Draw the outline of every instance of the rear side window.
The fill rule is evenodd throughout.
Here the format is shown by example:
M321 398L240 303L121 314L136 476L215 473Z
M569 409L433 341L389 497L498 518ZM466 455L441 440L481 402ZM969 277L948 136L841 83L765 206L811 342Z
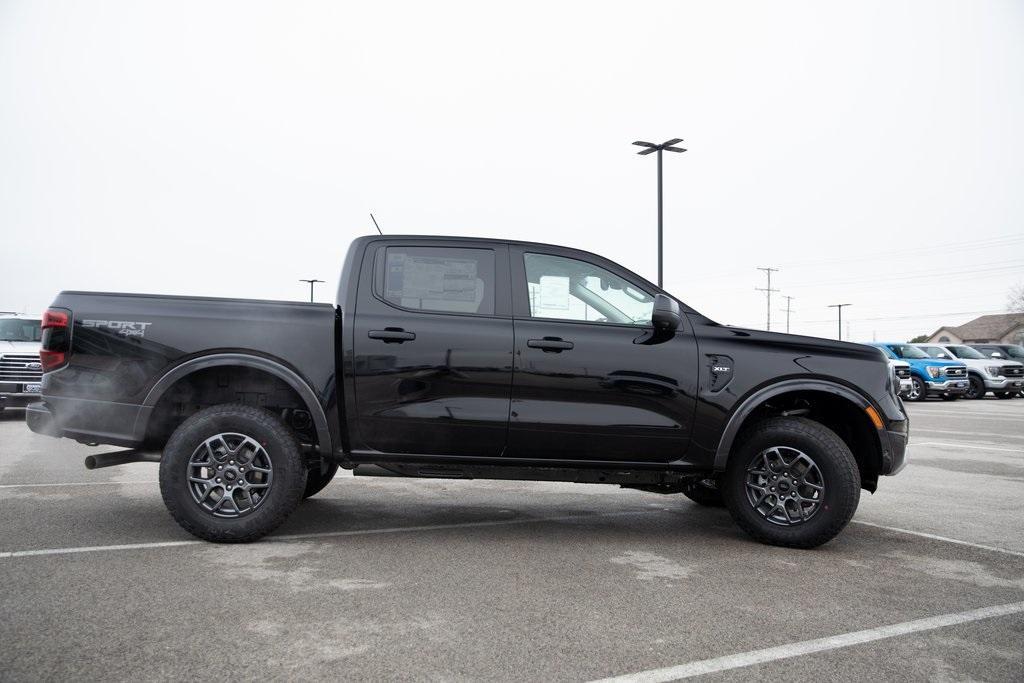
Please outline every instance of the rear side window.
M390 303L408 309L447 313L463 313L493 315L495 308L495 255L492 249L470 249L439 247L388 247L386 251L383 296Z

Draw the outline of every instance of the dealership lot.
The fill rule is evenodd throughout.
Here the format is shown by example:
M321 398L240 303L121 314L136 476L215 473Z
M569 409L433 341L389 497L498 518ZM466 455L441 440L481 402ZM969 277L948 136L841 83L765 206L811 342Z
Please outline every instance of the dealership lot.
M17 410L0 415L0 678L15 680L46 678L123 679L346 677L355 679L584 680L647 672L656 681L704 671L712 680L795 677L1020 680L1024 672L1024 399L912 403L910 465L897 477L883 479L877 495L864 494L855 521L836 540L815 551L799 551L757 545L739 531L724 510L701 508L686 499L601 486L515 482L408 480L340 477L267 540L246 546L218 546L197 541L173 523L161 500L152 463L86 471L81 460L96 449L30 434Z

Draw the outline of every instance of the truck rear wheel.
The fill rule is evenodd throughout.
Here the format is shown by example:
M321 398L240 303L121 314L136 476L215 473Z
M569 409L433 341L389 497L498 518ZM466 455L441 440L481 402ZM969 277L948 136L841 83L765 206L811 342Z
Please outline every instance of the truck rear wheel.
M307 483L307 471L294 436L278 417L266 410L241 404L224 404L202 410L191 416L176 429L165 446L160 466L160 486L163 499L172 516L185 530L202 539L218 542L244 542L258 539L278 527L300 502Z
M329 463L325 472L322 472L319 464L308 470L307 475L307 483L302 497L305 499L311 497L319 492L329 484L338 471L338 463Z
M742 436L739 446L729 459L722 489L725 504L738 525L756 540L769 544L797 548L813 548L828 542L846 526L858 506L860 494L860 475L854 456L844 442L833 432L819 423L800 417L774 417L760 422Z

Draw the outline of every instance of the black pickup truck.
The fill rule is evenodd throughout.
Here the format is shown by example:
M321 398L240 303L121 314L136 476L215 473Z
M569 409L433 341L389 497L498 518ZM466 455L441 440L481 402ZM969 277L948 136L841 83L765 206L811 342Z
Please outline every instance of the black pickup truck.
M561 481L612 484L659 493L682 493L701 504L726 506L738 524L759 541L793 547L815 547L833 538L854 515L862 488L874 492L879 476L895 474L904 464L909 424L884 358L877 349L849 343L730 327L715 323L631 271L592 253L557 246L501 240L411 236L374 236L355 239L345 259L335 306L325 304L65 291L44 315L42 401L30 406L25 417L33 432L130 449L87 457L89 468L145 460L159 461L161 494L172 515L188 532L218 542L255 540L278 526L302 500L323 488L341 466L357 475Z

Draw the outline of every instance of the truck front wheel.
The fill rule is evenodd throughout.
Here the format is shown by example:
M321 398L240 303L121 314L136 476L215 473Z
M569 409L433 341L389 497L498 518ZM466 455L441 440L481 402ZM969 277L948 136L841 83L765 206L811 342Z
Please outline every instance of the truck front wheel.
M911 378L912 387L908 393L907 398L912 401L925 401L927 398L927 387L924 381L915 376Z
M846 526L858 506L860 494L860 477L856 460L847 445L833 432L819 423L800 417L774 417L760 422L741 436L740 445L728 461L722 489L725 504L738 525L756 540L769 544L797 548L814 548L831 540Z
M278 417L266 410L241 404L224 404L202 410L189 417L172 434L164 449L160 467L160 486L163 499L172 516L185 530L202 539L218 542L243 542L256 540L278 527L296 507L302 498L307 482L307 471L294 436Z

